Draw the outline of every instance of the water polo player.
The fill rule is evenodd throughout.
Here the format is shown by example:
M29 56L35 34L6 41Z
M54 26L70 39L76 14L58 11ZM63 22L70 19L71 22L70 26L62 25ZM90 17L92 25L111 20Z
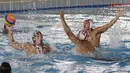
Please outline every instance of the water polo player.
M105 32L106 30L107 32L107 29L114 25L121 15L123 15L123 9L119 9L117 16L112 20L108 23L104 25L99 27L93 28L89 27L93 24L91 24L91 20L89 19L90 20L85 20L84 23L84 29L79 32L78 37L76 37L70 29L66 22L64 18L64 14L63 10L60 11L60 15L61 21L63 25L63 27L65 31L65 32L71 41L75 44L76 48L76 52L78 52L80 54L84 55L86 54L91 55L95 52L96 48L100 46L100 40L101 34ZM82 34L82 38L81 36Z
M8 21L4 22L7 24L5 24L5 28L8 32L7 31L7 36L10 42L10 46L18 50L24 50L31 54L44 54L48 53L52 51L53 51L55 50L51 48L48 44L44 44L43 41L43 36L41 32L36 30L33 34L32 41L33 39L33 44L29 43L20 43L16 41L15 40L13 36L13 34L12 27L14 27L6 22ZM12 25L12 22L11 23Z

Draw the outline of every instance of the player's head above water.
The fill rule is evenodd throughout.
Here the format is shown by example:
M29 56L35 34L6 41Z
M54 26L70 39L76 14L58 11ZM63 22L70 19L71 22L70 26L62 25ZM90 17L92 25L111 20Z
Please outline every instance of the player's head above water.
M43 44L43 35L40 31L36 30L35 30L33 34L33 37L32 38L34 46Z
M92 19L88 19L84 21L83 26L84 30L89 31L92 27L93 29L93 20Z

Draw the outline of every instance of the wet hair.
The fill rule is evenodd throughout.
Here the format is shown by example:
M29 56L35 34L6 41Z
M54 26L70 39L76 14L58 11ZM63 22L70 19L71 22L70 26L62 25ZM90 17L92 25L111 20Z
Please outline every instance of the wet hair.
M0 69L0 73L11 73L11 67L9 63L5 62L4 61L1 65Z

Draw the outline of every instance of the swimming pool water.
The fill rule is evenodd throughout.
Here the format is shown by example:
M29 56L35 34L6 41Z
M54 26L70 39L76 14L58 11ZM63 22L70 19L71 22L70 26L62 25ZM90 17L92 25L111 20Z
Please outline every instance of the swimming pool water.
M43 34L43 36L44 40L48 41L49 44L54 45L51 47L56 47L58 51L44 55L39 54L37 55L30 56L24 51L19 51L14 49L9 46L9 42L7 38L4 34L0 33L0 63L4 61L6 61L10 63L12 68L13 73L129 73L130 71L130 44L129 23L130 25L129 13L129 9L126 9L125 13L115 25L120 25L123 33L119 34L124 36L120 39L120 41L122 45L118 46L118 48L110 47L110 40L109 36L112 36L108 33L111 33L111 30L115 30L120 31L119 29L115 29L114 27L110 28L107 32L103 33L101 39L101 47L97 49L96 53L95 58L88 57L86 54L86 56L76 55L74 51L74 45L68 38L64 31L60 22L59 15L60 14L46 14L40 13L36 16L31 16L31 14L29 18L29 13L22 14L25 16L20 16L20 14L16 14L17 20L16 24L14 28L14 37L17 41L22 42L32 42L31 38L34 30L40 30ZM76 35L78 31L82 28L83 21L87 18L92 18L94 21L94 26L99 26L104 25L104 24L109 22L111 19L115 17L117 8L110 9L108 8L102 8L100 9L95 9L93 13L89 12L85 14L65 14L65 18L67 22L71 29L74 33ZM2 18L0 24L2 30L3 24ZM101 58L105 60L97 60ZM113 33L114 36L117 33ZM113 43L116 45L119 43ZM109 12L107 14L106 10L107 11ZM114 61L109 61L112 60Z

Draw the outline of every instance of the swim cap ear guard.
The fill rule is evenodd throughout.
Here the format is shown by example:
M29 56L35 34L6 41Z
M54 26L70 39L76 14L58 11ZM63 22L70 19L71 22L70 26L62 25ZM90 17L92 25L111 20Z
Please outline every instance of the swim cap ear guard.
M84 25L85 28L85 25L88 25L88 27L89 25L88 30L91 28L94 28L93 24L93 20L92 19L88 19L83 22L87 23L85 24Z
M35 38L39 33L42 34L40 31L36 30L35 30L32 37L32 40L35 40Z
M33 42L34 46L36 46L36 42L35 37L39 34L43 35L42 34L40 31L36 30L35 30L32 37ZM43 43L43 39L41 39L40 42L41 45Z

